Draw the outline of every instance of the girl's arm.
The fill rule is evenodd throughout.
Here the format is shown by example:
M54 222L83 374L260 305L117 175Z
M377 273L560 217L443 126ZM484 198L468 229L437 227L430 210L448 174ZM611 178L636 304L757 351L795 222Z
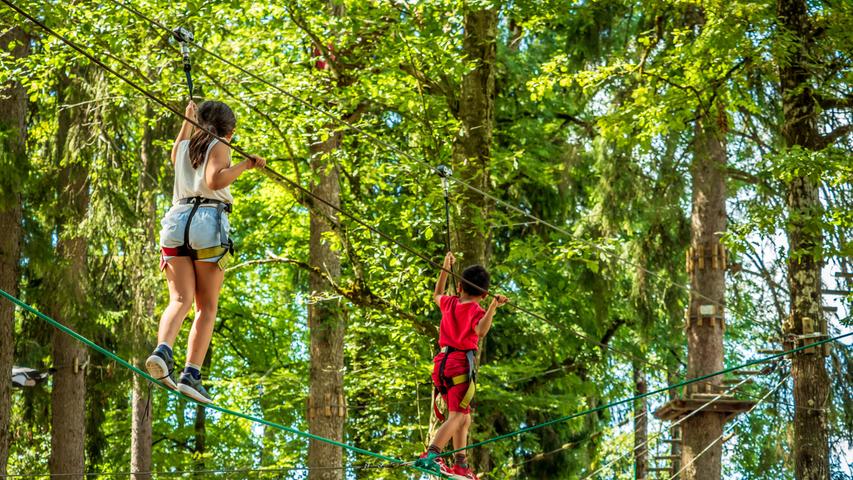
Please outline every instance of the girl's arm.
M205 180L208 187L212 190L217 190L225 188L235 181L244 171L254 168L263 168L266 163L265 159L258 156L252 156L251 160L247 159L234 166L230 165L229 150L231 148L219 141L211 150L209 155L205 173Z
M506 303L508 300L504 295L495 295L484 316L477 324L474 329L478 337L483 337L487 334L491 327L493 322L493 318L497 308L498 307Z
M440 305L440 297L444 294L445 290L448 273L455 262L455 258L451 252L448 252L445 257L442 269L440 272L434 291L434 300L436 304Z
M190 122L185 119L182 124L181 128L172 148L171 155L171 160L174 166L176 161L177 153L180 142L191 139L194 126ZM190 101L185 110L185 117L189 118L197 122L197 105L192 101Z

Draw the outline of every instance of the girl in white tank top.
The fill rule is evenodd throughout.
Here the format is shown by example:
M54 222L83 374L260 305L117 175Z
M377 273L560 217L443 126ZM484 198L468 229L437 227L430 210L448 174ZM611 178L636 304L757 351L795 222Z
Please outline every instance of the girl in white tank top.
M171 299L160 320L157 347L145 362L148 372L169 388L176 389L199 402L210 403L210 396L201 383L201 368L209 346L217 311L218 299L224 276L220 261L230 253L225 247L228 229L227 214L233 201L229 187L245 170L265 167L265 160L257 155L232 166L230 147L215 137L230 141L236 126L236 119L232 110L222 102L207 101L198 106L190 102L184 115L202 126L196 130L189 121L184 121L173 146L171 157L176 171L172 206L160 224L161 266L167 277ZM172 347L185 317L193 304L197 307L189 338L185 367L176 383L173 373L175 364Z

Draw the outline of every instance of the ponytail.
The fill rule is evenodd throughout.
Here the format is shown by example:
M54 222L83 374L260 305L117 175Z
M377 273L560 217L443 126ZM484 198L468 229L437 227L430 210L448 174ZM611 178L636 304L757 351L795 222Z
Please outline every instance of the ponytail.
M205 101L198 107L198 123L202 128L195 131L191 137L188 151L191 164L194 170L204 162L209 148L215 138L214 134L219 137L223 137L232 133L236 125L236 118L233 112L226 104L216 101Z
M203 129L196 129L191 137L188 150L189 154L189 158L193 169L196 169L204 162L206 154L210 145L215 137L206 131L215 131L209 124L201 124Z

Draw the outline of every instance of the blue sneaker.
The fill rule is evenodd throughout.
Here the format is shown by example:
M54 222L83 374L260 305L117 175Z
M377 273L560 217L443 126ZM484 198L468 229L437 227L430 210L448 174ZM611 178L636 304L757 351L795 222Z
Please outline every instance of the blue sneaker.
M154 378L160 381L167 387L173 390L177 390L177 385L173 377L174 365L174 361L172 357L160 349L155 349L145 362L145 366L149 374Z
M208 404L212 401L210 396L202 384L201 378L197 379L193 377L191 373L183 372L180 377L177 388L179 392L201 403Z

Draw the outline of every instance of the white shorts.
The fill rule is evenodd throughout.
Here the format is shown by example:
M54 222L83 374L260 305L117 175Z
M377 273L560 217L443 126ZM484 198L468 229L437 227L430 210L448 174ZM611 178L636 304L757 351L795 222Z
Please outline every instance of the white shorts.
M219 246L223 243L220 237L220 225L217 216L217 209L215 204L199 206L191 222L189 233L189 246L196 250ZM186 223L193 205L178 205L172 207L161 221L160 240L160 247L175 248L183 246ZM222 211L222 226L227 233L231 230L227 212ZM222 257L214 257L198 261L215 263L219 261ZM162 255L161 266L174 256Z

